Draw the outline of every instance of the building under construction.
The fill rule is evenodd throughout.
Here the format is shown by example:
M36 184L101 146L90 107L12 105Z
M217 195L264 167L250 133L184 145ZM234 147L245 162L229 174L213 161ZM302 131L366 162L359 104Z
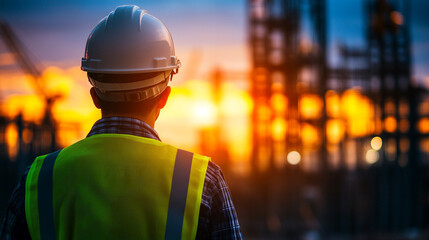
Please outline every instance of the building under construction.
M396 235L399 240L427 234L429 221L427 196L428 192L428 107L426 91L419 89L411 80L409 2L404 0L363 0L364 12L366 47L339 46L341 66L332 69L327 63L326 24L326 2L322 0L248 0L248 30L253 67L251 75L254 109L252 118L253 128L253 150L252 169L258 189L254 203L248 203L247 209L238 207L246 216L244 225L250 226L249 234L253 236L266 235L296 239L307 236L367 236L391 239Z

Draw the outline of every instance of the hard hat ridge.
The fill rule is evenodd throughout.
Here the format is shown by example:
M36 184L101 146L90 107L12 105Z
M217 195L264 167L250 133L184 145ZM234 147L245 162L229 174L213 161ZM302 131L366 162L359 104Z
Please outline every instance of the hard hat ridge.
M132 28L137 29L140 33L141 29L141 25L143 16L148 13L146 10L142 9L135 5L122 5L124 6L119 6L107 16L105 27L105 31L114 30L120 30L126 28ZM129 24L123 24L128 23Z

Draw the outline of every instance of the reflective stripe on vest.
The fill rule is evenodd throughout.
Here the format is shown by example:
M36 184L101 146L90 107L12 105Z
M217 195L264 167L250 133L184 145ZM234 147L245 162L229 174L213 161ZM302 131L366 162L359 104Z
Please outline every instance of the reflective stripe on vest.
M29 171L26 184L26 217L32 239L77 239L88 236L92 238L96 236L105 239L107 235L114 239L116 234L123 234L128 238L140 239L143 237L171 239L186 239L195 238L203 185L208 162L208 158L169 146L154 140L127 135L113 134L103 134L90 137L88 141L83 140L76 145L60 151L36 158ZM163 193L162 188L166 188L165 184L159 185L161 190L141 196L130 187L130 200L135 198L143 200L141 204L136 205L135 210L144 214L146 208L160 208L159 217L151 212L146 216L133 215L132 211L121 213L119 215L123 214L133 216L141 223L155 224L153 227L140 232L133 229L127 229L126 219L109 218L109 214L115 214L111 205L107 204L106 212L100 211L90 211L98 207L97 202L105 200L97 194L92 194L87 198L76 195L69 197L68 191L58 187L63 175L58 175L56 171L64 171L63 166L73 168L73 164L62 164L68 161L67 156L72 155L74 151L96 146L101 143L108 142L116 144L126 146L131 142L141 148L133 151L141 152L143 156L149 156L145 150L157 149L153 156L155 159L158 154L164 157L176 153L169 166L173 168L172 174L168 177L170 187L168 197ZM108 201L112 202L111 198L119 197L121 201L116 207L134 210L123 206L134 203L126 198L112 190L112 194L106 194ZM156 162L152 168L139 169L129 168L129 170L142 170L142 174L151 175L150 171L166 173ZM86 186L78 186L67 183L75 179L67 179L62 182L69 186L71 192L85 193ZM114 174L111 182L108 178L105 183L110 183L127 179L128 175L124 174ZM76 221L82 221L95 224L89 228L87 236L82 230L87 226ZM88 214L82 206L75 206L84 203L88 204ZM124 147L124 151L133 150L133 147ZM131 173L131 180L140 175ZM95 167L89 161L85 161L89 167ZM86 184L79 181L81 176L75 178L77 183ZM74 218L80 215L82 219L71 219L70 216ZM90 181L86 181L90 187L94 184ZM143 206L147 203L151 203L155 206ZM161 233L161 227L157 228L158 225L165 226ZM76 157L85 157L80 152ZM97 179L86 178L96 183ZM105 160L109 164L109 153ZM155 195L147 201L148 195ZM95 235L97 231L101 231L100 235ZM112 230L111 236L106 231ZM124 165L118 163L119 169ZM147 158L141 161L151 161ZM158 200L162 206L157 206ZM69 201L76 198L81 200ZM92 217L91 212L97 213ZM100 194L104 196L102 188ZM102 225L106 219L106 226ZM147 235L138 235L142 232ZM92 204L88 199L94 200ZM120 175L119 179L113 178ZM135 185L131 181L129 185ZM153 184L141 184L144 186ZM142 188L142 192L147 191ZM152 233L147 233L148 229Z
M39 213L39 217L40 231L41 239L52 240L56 239L55 234L54 220L53 211L53 174L53 169L55 161L60 151L59 150L46 156L41 168L39 175L38 184L38 197Z

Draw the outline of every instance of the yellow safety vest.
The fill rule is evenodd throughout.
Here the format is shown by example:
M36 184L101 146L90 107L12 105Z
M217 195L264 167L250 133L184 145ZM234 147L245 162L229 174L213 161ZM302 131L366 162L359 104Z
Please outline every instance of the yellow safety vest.
M27 222L32 239L142 239L195 239L197 230L202 191L209 158L178 149L174 147L152 139L122 134L97 134L76 143L60 151L46 155L37 157L31 167L27 176L25 191L25 209Z

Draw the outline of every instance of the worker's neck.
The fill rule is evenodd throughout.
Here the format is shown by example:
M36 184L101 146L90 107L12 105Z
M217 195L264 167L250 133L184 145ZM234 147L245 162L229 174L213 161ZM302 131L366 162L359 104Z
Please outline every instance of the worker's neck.
M138 119L146 123L152 127L153 128L154 128L156 119L157 119L157 116L154 114L143 115L126 113L106 113L102 111L102 118L113 117L124 117Z

